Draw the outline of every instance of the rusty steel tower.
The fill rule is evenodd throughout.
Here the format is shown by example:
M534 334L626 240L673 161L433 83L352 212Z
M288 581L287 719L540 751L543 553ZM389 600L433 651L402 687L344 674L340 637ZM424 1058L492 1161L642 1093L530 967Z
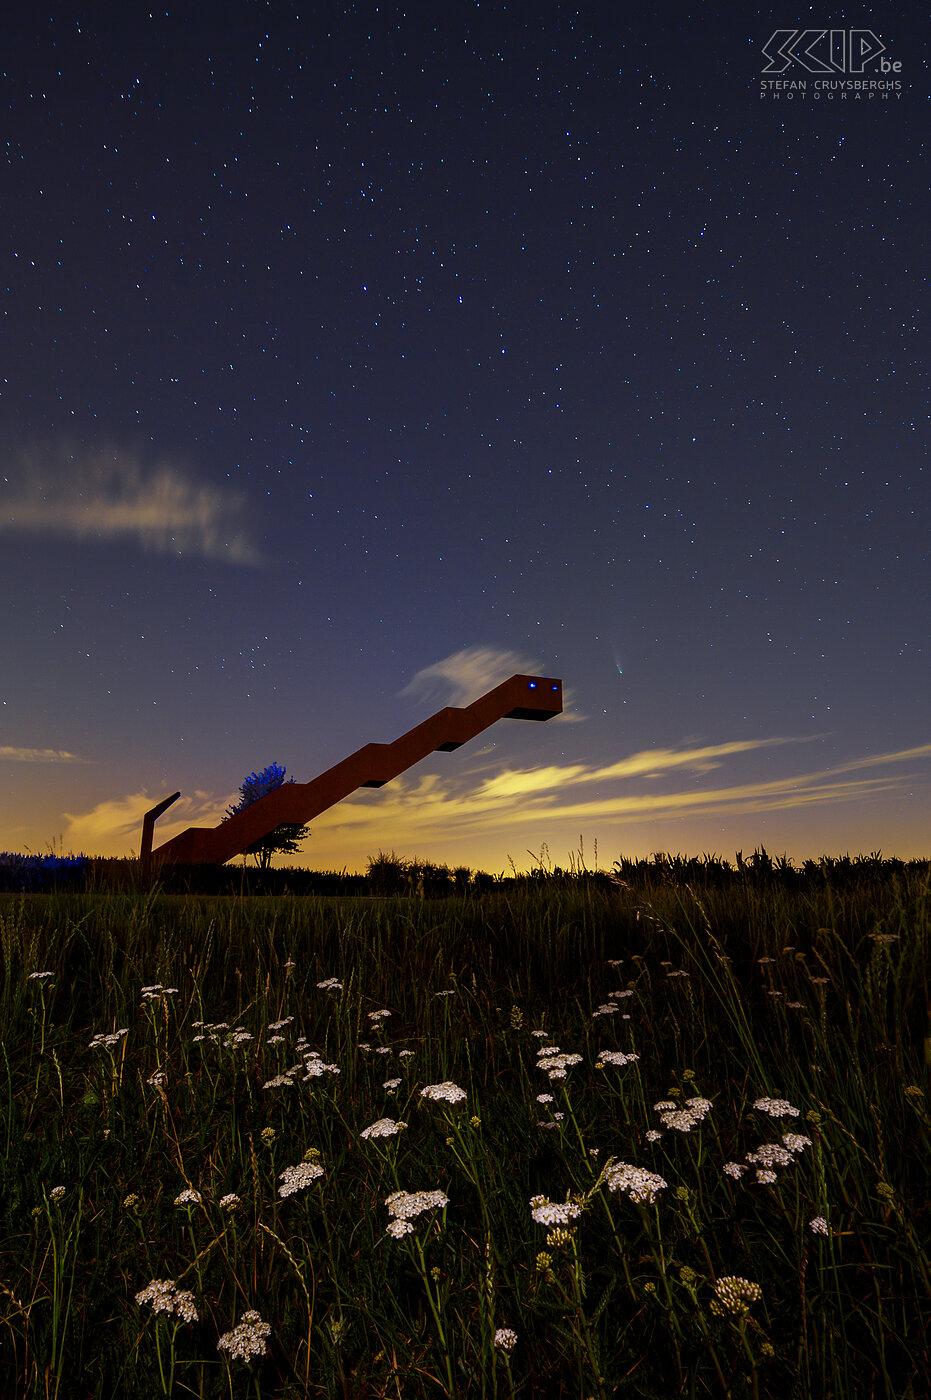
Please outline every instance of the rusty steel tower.
M190 827L153 851L154 822L180 795L179 791L150 810L144 817L140 856L146 871L165 863L198 864L223 864L284 824L303 825L361 787L381 787L434 751L453 751L502 718L544 721L562 712L562 683L559 679L515 674L465 708L445 707L389 744L369 743L307 783L287 782L212 828Z

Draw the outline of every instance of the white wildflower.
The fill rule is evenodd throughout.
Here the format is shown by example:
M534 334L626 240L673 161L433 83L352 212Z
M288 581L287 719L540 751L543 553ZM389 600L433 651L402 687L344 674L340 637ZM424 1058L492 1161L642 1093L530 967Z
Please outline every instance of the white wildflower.
M619 1051L603 1050L599 1052L595 1068L602 1068L606 1065L620 1067L639 1060L639 1054L633 1052L627 1053Z
M37 980L41 981L45 979L53 977L55 974L51 971L37 971L29 974L26 980Z
M729 1162L724 1164L722 1171L726 1174L736 1179L740 1179L747 1169L745 1164Z
M304 1078L305 1082L315 1078L321 1077L326 1074L332 1074L337 1075L341 1073L340 1069L337 1065L325 1063L318 1052L310 1052L304 1060L304 1068L306 1072Z
M258 1312L251 1310L245 1313L233 1330L221 1336L218 1342L218 1349L228 1352L230 1359L240 1359L248 1363L254 1358L266 1355L266 1344L271 1332L271 1326L263 1320Z
M389 1092L393 1092L401 1085L402 1081L401 1077L396 1077L384 1081L383 1088Z
M414 1227L408 1219L404 1218L392 1219L386 1228L386 1233L396 1238L401 1238L407 1234L413 1233Z
M800 1111L785 1100L764 1097L755 1101L753 1107L773 1117L779 1118L789 1116L798 1117Z
M548 1227L565 1225L579 1218L581 1211L580 1204L573 1202L554 1202L542 1195L538 1195L530 1199L531 1213L532 1219L537 1223Z
M783 1167L792 1163L794 1159L791 1152L778 1144L763 1144L753 1152L747 1154L746 1158L747 1162L757 1164L769 1168L776 1166Z
M316 983L318 988L324 990L334 990L332 991L342 990L343 984L337 977L332 977Z
M495 1347L507 1353L512 1351L517 1342L517 1335L511 1328L498 1328L495 1333L494 1340Z
M583 1057L579 1054L557 1053L541 1051L537 1063L537 1068L546 1073L551 1080L566 1078L566 1070L582 1062Z
M668 1184L662 1177L630 1164L619 1162L612 1165L605 1174L605 1183L611 1191L621 1191L628 1195L629 1199L636 1204L654 1204L659 1191L666 1188Z
M135 1295L137 1305L150 1304L154 1312L178 1317L184 1322L194 1322L198 1319L193 1292L179 1290L173 1280L156 1279Z
M219 1208L232 1211L236 1209L241 1203L240 1197L234 1193L228 1193L221 1198L219 1202Z
M812 1145L812 1141L808 1136L792 1133L783 1134L782 1141L784 1146L794 1153L801 1153L807 1147Z
M192 1188L186 1188L174 1200L174 1205L192 1205L201 1203L202 1197L200 1192Z
M282 1184L279 1188L278 1193L280 1197L284 1198L303 1190L324 1175L323 1168L316 1163L308 1162L303 1162L295 1166L288 1167L278 1176Z
M421 1091L421 1097L433 1101L443 1101L451 1103L457 1103L466 1099L467 1093L453 1082L447 1081L442 1083L427 1085Z
M830 1233L826 1219L820 1215L808 1221L809 1227L812 1233L826 1236Z
M413 1231L410 1222L423 1212L448 1206L449 1202L448 1197L440 1190L414 1192L399 1190L384 1200L392 1219L386 1229L395 1239Z
M774 1184L778 1179L778 1174L774 1171L758 1167L756 1175L758 1183L763 1184Z
M360 1136L365 1139L388 1137L396 1135L399 1131L407 1126L406 1122L396 1121L389 1118L381 1118L361 1131Z
M89 1044L89 1048L99 1048L103 1047L108 1048L118 1044L122 1037L128 1035L128 1028L123 1028L111 1033L97 1033Z

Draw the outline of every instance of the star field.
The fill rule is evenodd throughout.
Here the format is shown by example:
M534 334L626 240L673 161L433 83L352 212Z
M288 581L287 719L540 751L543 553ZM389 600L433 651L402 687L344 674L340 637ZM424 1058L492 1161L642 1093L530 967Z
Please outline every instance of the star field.
M351 867L382 845L502 867L507 853L598 837L604 858L660 848L925 851L928 831L927 423L927 81L923 34L899 12L867 20L903 69L887 95L761 93L762 48L778 23L803 28L812 16L645 6L634 16L597 6L325 7L235 0L185 9L103 5L77 15L58 7L12 17L3 67L5 225L0 235L5 366L0 387L3 675L0 684L1 847L37 849L62 830L73 843L129 852L142 810L178 786L192 799L184 823L224 807L245 773L276 760L304 780L370 739L389 740L454 695L464 659L478 692L514 660L566 680L572 721L492 730L487 747L428 769L445 794L430 831L418 829L418 775L385 796L383 833L373 804L315 827L306 860ZM556 775L538 809L467 812L461 805L494 773L538 766ZM651 748L681 752L682 764L633 790L605 777L580 805L569 770L600 772ZM687 762L688 752L740 742L743 757ZM432 693L415 678L444 662Z

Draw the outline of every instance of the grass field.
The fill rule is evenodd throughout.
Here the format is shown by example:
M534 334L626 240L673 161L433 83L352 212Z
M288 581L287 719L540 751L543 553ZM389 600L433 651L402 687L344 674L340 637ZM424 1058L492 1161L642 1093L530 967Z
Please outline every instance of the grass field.
M929 1219L929 866L875 862L792 878L775 870L628 866L616 878L555 875L429 898L190 896L154 890L0 896L2 1053L0 1132L0 1394L12 1397L442 1397L926 1397L930 1394L931 1226Z

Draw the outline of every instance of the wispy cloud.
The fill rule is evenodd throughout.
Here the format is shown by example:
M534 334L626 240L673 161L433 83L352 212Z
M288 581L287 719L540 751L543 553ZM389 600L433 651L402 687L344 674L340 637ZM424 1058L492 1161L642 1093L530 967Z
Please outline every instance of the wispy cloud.
M44 748L33 748L9 746L0 746L0 763L20 762L27 763L81 764L88 761L67 751Z
M651 778L658 765L645 762L656 753L639 754L607 766L553 765L537 769L505 770L477 780L475 772L448 779L436 774L402 780L381 790L377 804L366 794L357 794L333 809L326 822L334 837L359 832L390 831L393 843L415 843L439 834L448 840L480 832L483 837L546 824L585 824L602 832L631 823L712 814L742 815L858 801L905 789L912 774L899 771L931 757L931 744L849 762L833 770L802 771L783 777L705 787L675 784L662 791L630 783L631 777ZM667 771L677 768L701 775L711 754L720 757L794 742L783 738L661 752ZM586 785L615 783L615 790L586 796ZM880 776L868 775L879 766L888 770Z
M446 705L464 707L514 674L531 675L544 674L538 660L513 650L474 645L459 649L443 659L417 671L399 695L425 701L434 700ZM563 687L564 712L557 720L581 720L583 716L570 712L572 701L571 689Z
M362 789L317 818L300 861L321 868L364 868L367 857L388 844L401 853L476 864L475 849L498 851L503 866L508 848L522 849L537 839L554 842L587 829L603 843L630 831L689 819L755 817L846 804L868 805L881 795L907 795L931 754L931 744L849 761L832 769L802 769L788 775L701 786L711 763L725 765L733 757L793 743L790 739L765 739L644 752L602 766L574 764L490 771L487 756L448 772L411 773L376 791ZM143 791L96 804L89 812L66 815L68 845L103 855L137 852L143 815L158 799ZM197 792L181 799L157 825L155 844L159 845L188 826L216 826L234 797Z
M83 540L108 541L121 538L135 539L143 548L164 553L220 558L239 564L261 563L259 552L250 541L244 523L245 497L193 478L179 464L164 462L146 463L135 453L115 448L93 450L52 446L24 453L0 491L0 531L60 535Z
M143 789L134 793L103 800L86 812L63 814L66 825L64 840L68 848L104 856L138 854L144 814L157 803L164 794L155 796ZM225 814L227 806L234 800L235 793L221 799L200 790L179 799L170 809L171 817L165 817L157 825L155 837L156 847L189 826L215 826Z

